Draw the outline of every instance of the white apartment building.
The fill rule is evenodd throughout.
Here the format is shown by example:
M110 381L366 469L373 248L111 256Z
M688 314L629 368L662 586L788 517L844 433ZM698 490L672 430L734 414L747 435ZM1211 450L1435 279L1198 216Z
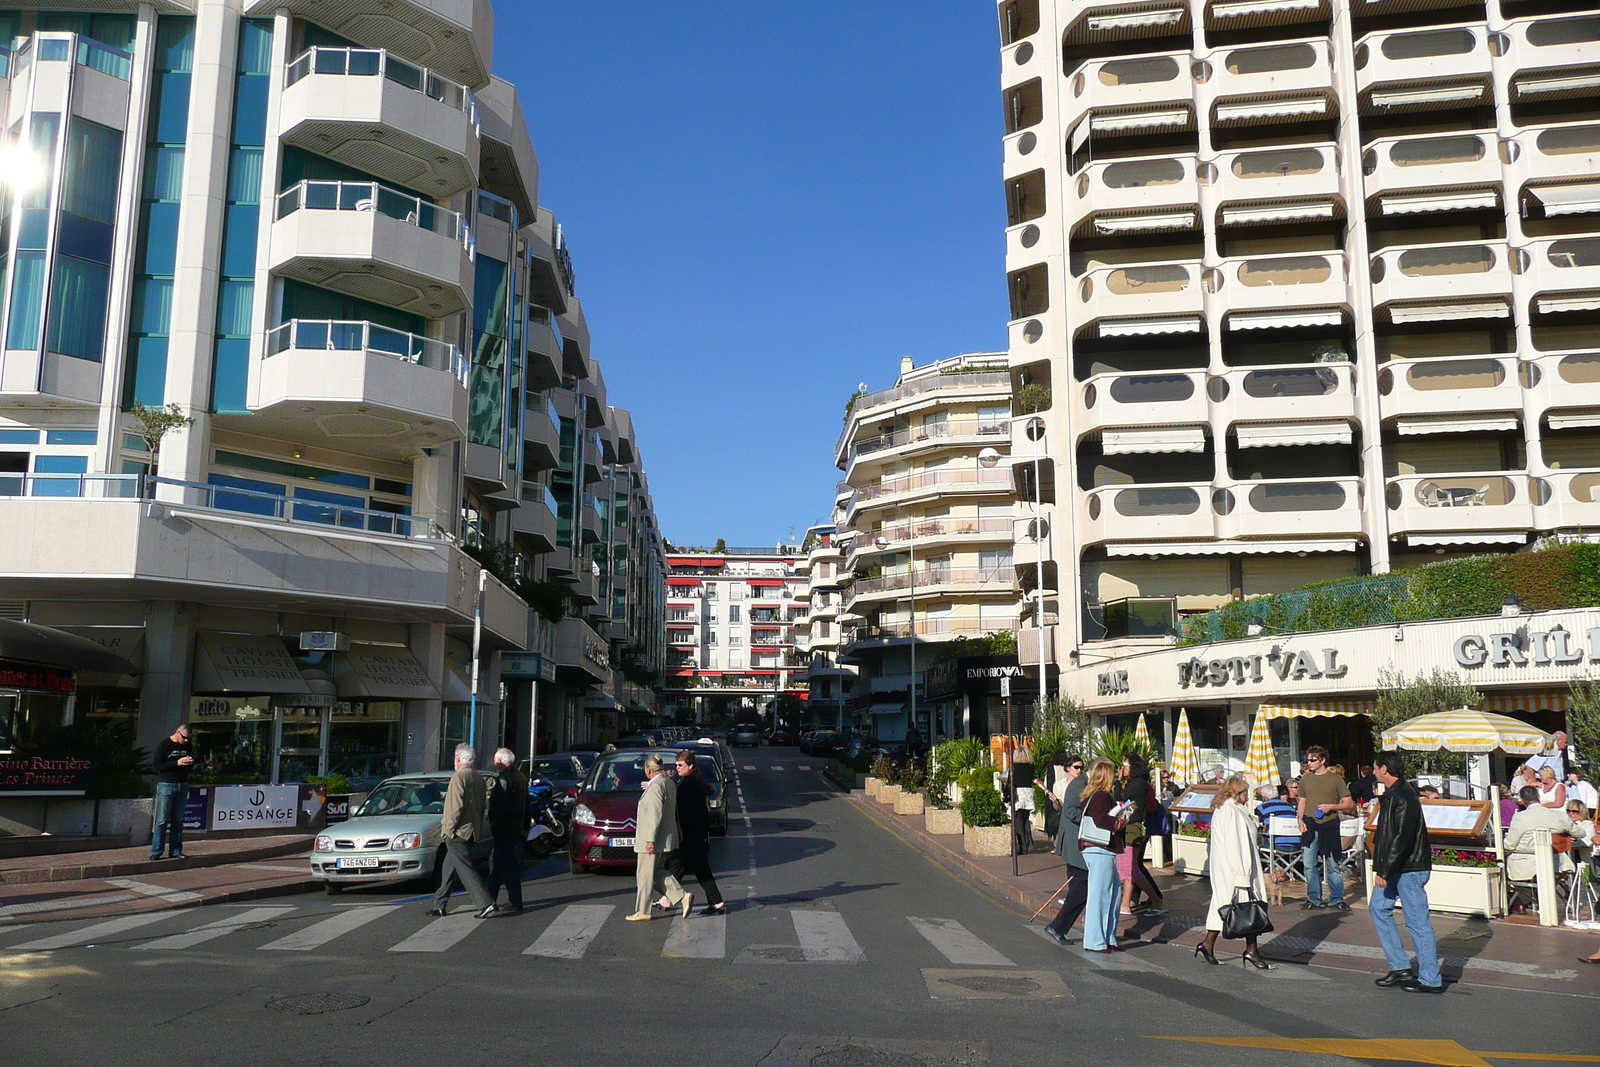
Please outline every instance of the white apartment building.
M728 547L709 549L669 546L666 607L667 669L664 699L675 704L681 721L721 725L763 713L779 695L806 698L806 667L796 651L796 627L808 617L807 579L796 570L802 558L799 544L779 544L772 548Z
M53 730L68 724L120 725L145 746L192 719L202 772L246 780L291 781L344 766L375 774L438 767L458 740L528 747L532 730L560 744L594 734L590 689L635 706L664 665L662 546L628 413L608 406L560 225L538 202L538 166L514 85L492 75L493 11L488 0L169 0L143 4L67 2L0 11L6 133L0 391L0 614L85 636L124 656L126 671L79 675L54 691L0 686L0 716L10 748L49 746ZM174 404L193 421L162 441L157 471L130 410ZM481 602L481 648L474 671L474 616Z
M931 720L929 700L919 699L912 719L913 684L918 686L941 642L1015 629L1019 588L1013 561L1013 487L1010 469L1013 382L1003 353L961 355L916 368L908 356L893 387L854 395L834 457L845 478L838 485L835 543L843 546L847 579L838 621L846 628L836 660L859 668L851 696L857 725L883 740L901 740L913 726L923 738L963 732L960 722Z
M1036 482L1029 462L1016 465L1018 506L1041 505L1044 523L1019 523L1018 557L1046 548L1044 658L1058 669L1125 647L1163 643L1182 614L1340 576L1402 568L1446 554L1518 549L1543 532L1577 533L1600 526L1600 18L1582 0L1466 5L1431 0L1011 0L1000 4L1011 363L1020 397L1014 452L1028 453L1030 423L1044 455ZM1038 661L1039 635L1023 630L1022 664Z
M797 595L810 609L795 624L797 658L806 665L807 693L806 725L815 728L844 729L854 725L851 691L857 671L856 665L842 661L839 652L845 627L840 621L848 575L836 524L824 523L809 528L802 544L803 555L796 563L795 572L806 579L806 585L797 590Z

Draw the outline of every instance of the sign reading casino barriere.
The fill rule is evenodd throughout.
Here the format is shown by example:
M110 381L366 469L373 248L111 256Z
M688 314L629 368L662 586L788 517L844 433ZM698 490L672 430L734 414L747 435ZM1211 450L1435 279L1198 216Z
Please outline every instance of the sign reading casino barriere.
M1451 670L1477 686L1550 685L1561 687L1575 678L1600 677L1600 608L1495 617L1410 623L1315 633L1273 635L1211 645L1170 648L1119 658L1065 672L1064 689L1095 709L1133 704L1316 697L1375 692L1382 671L1430 674L1436 667Z

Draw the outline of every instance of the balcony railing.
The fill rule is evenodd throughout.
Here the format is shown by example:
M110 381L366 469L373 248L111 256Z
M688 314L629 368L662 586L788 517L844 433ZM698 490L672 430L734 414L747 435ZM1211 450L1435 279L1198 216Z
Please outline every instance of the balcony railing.
M970 468L951 470L940 469L893 479L887 479L855 490L853 505L896 494L940 487L960 487L973 488L1011 486L1012 478L1009 470L997 469Z
M850 409L852 417L871 408L932 392L1007 387L1012 383L1008 369L998 369L991 371L974 371L946 374L933 374L890 388L860 395L855 398ZM851 420L847 420L836 446L842 444L851 427Z
M270 357L288 350L368 351L449 373L465 386L468 382L470 367L456 345L364 321L292 319L268 332L266 356Z
M880 537L891 544L922 538L932 539L953 536L970 536L988 533L1007 536L1013 529L1011 517L971 518L955 518L946 517L864 532L854 541L857 551L868 551L875 547L874 541Z
M286 85L291 86L311 74L346 76L380 77L463 112L475 131L481 127L475 95L464 86L423 67L405 61L383 50L318 46L309 49L287 65Z
M100 474L48 474L6 473L0 475L0 498L31 497L51 497L105 499L133 499L140 497L143 476L135 474L122 475Z
M476 249L471 229L461 214L375 182L304 180L281 192L277 199L277 218L282 219L299 210L325 210L376 213L462 242L471 254Z
M977 635L1012 628L1009 621L986 622L982 620L969 618L949 619L932 619L918 618L914 631L917 637L945 638ZM911 636L912 631L910 622L868 624L857 627L848 641L852 643L862 641L904 639Z
M1015 590L1016 578L1014 569L1009 564L1003 567L979 568L934 567L920 569L914 572L914 585L919 588L928 588L946 585L963 585L974 584L999 589ZM852 585L850 593L852 598L874 593L910 589L913 584L913 572L903 572L873 578L859 579Z
M932 423L905 429L857 443L852 450L852 458L909 444L951 437L974 435L1001 435L1009 432L1009 425L1006 421L984 420L954 420L946 422Z

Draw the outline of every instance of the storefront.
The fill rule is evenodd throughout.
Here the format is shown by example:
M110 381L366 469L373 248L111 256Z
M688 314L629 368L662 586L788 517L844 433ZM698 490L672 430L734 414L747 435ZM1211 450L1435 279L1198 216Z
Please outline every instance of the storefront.
M1010 692L1012 733L1020 735L1031 732L1038 691L1037 681L1026 676L1015 655L958 657L936 663L924 675L928 704L932 713L935 736L987 738L1006 732L1006 689Z
M78 742L62 732L78 721L78 672L92 672L117 677L136 675L139 669L122 657L89 640L61 630L13 620L0 620L0 753L47 752L75 746Z

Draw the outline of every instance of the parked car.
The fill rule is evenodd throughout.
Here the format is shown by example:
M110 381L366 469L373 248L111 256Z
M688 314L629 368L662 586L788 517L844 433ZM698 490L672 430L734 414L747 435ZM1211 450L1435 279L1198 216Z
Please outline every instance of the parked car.
M747 746L752 747L759 747L761 743L761 736L757 727L753 724L736 724L728 735L727 744L731 747Z
M349 885L438 878L444 854L440 830L446 793L452 774L444 771L393 776L377 786L356 814L316 836L310 862L311 876L333 895ZM486 827L481 827L472 851L474 863L487 863L493 845Z
M786 746L795 743L791 734L786 728L780 728L773 729L769 737L768 744L775 746L781 745Z
M546 779L560 791L575 795L590 766L598 755L594 753L561 752L521 761L521 771L531 781L540 777Z
M811 734L807 750L807 754L829 757L842 757L846 748L846 738L836 730L818 730Z
M585 873L601 868L627 868L636 865L634 847L638 801L645 783L644 762L648 754L656 753L669 768L676 758L676 749L630 749L602 754L590 769L580 789L572 815L569 836L569 869L575 873Z
M370 792L382 782L396 774L399 770L397 756L381 754L364 754L349 757L341 761L331 769L330 774L341 775L346 778L353 793Z

